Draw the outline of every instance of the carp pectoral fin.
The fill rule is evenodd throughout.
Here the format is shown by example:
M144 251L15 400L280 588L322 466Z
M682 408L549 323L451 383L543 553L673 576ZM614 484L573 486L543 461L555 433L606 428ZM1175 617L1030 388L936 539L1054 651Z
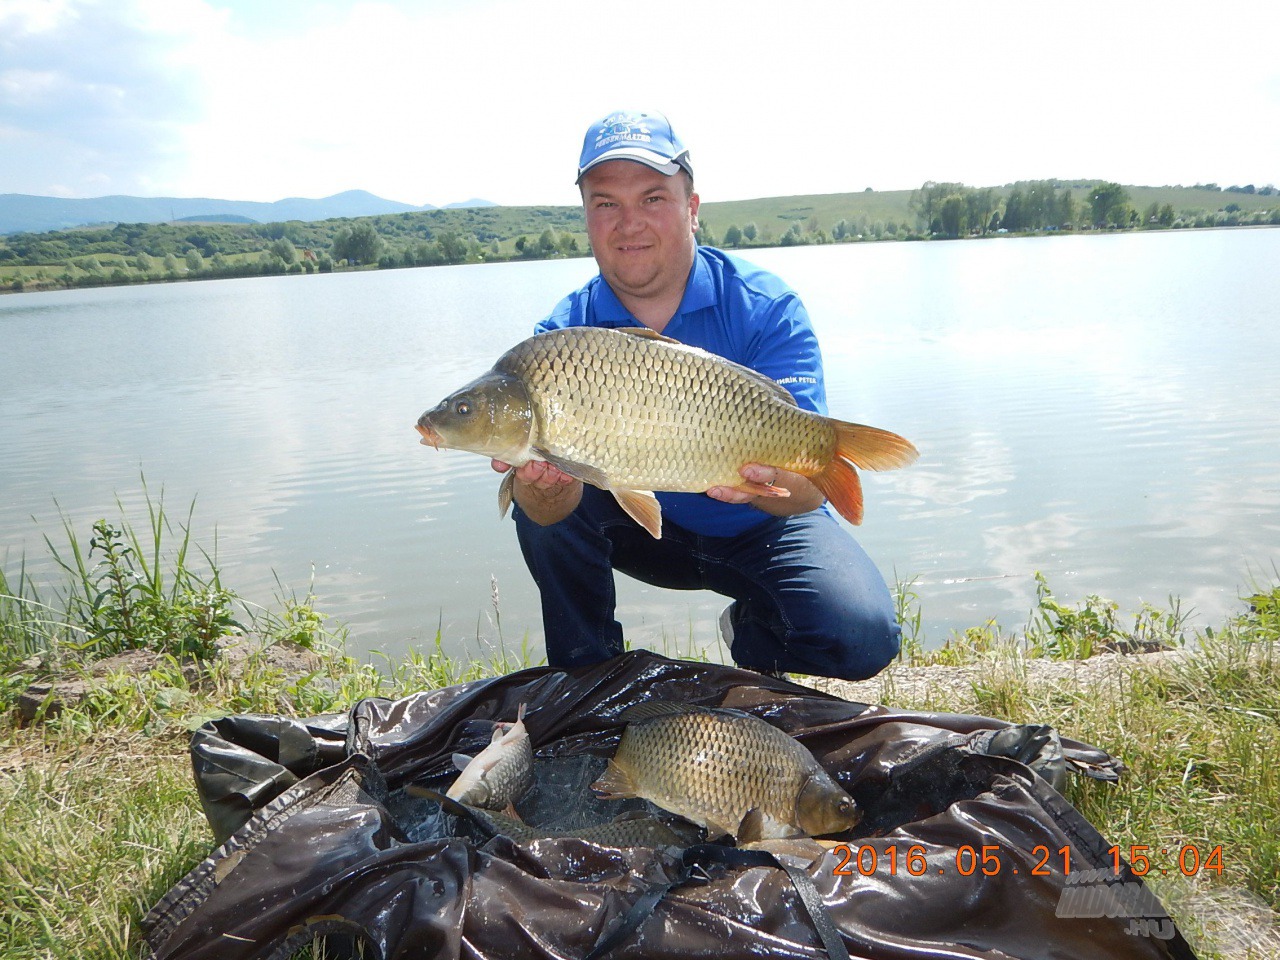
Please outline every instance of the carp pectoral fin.
M857 525L861 523L863 515L863 496L860 478L853 466L837 456L819 473L810 478L838 513L851 523Z
M454 753L452 756L452 761L457 769L460 771L464 771L470 763L473 758L461 753Z
M656 539L661 539L661 507L653 492L649 491L615 489L611 491L621 508Z
M564 473L602 489L608 489L610 482L609 477L601 470L588 464L578 462L551 454L535 446L533 452Z
M758 496L781 498L791 496L791 491L783 487L772 486L751 481L743 481L734 488Z
M610 760L604 774L590 786L595 793L603 799L627 799L637 796L635 784L631 777L614 761Z
M739 843L745 843L756 842L764 839L764 825L762 811L757 807L752 807L743 817L736 831L736 837Z
M510 508L513 498L515 471L513 467L503 476L498 493L498 503L500 519L506 516Z
M516 810L513 803L509 802L503 812L503 814L519 823L524 823L523 819Z

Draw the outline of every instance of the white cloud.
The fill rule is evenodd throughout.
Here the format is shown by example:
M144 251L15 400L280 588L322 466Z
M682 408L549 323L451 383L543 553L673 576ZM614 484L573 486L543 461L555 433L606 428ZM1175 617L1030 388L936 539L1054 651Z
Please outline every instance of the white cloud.
M178 125L199 112L197 77L174 68L174 55L181 53L186 25L171 26L176 10L199 10L202 5L185 0L174 0L159 21L150 17L154 3L100 3L87 0L45 4L25 3L5 8L0 25L0 171L0 180L17 192L51 192L62 184L80 196L107 188L120 192L135 190L148 178L165 177L180 168L182 157L176 152Z
M361 188L408 202L442 203L478 195L506 203L573 203L572 168L582 132L591 118L628 103L665 110L691 146L704 199L913 187L928 178L990 184L1039 177L1102 177L1137 183L1280 181L1280 67L1236 42L1237 33L1272 16L1261 1L1218 4L1211 20L1200 10L1111 5L1087 0L1066 11L1009 2L883 4L822 2L782 7L773 2L710 0L665 17L616 0L381 2L248 3L241 0L10 1L0 13L0 176L11 188L33 193L54 182L82 191L102 177L121 192L145 184L160 192L267 200Z

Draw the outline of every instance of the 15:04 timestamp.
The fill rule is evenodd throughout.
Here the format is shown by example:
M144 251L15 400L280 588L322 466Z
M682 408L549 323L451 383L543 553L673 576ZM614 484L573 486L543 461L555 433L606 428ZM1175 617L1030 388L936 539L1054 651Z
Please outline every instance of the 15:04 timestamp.
M1221 877L1223 870L1223 846L1219 844L1203 850L1197 844L1186 844L1176 847L1162 847L1157 850L1146 844L1134 844L1129 847L1128 859L1131 870L1136 876L1144 876L1150 873L1167 874L1173 872L1176 858L1176 870L1185 876L1192 877L1204 872L1215 872ZM1113 869L1118 875L1121 871L1122 859L1120 846L1114 845L1106 851L1112 859ZM1153 856L1158 858L1154 863Z

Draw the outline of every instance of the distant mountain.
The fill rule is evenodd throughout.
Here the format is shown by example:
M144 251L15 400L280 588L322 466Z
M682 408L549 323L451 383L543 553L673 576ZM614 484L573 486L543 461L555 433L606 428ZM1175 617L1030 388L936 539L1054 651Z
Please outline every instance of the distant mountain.
M365 191L353 190L320 199L289 198L270 203L197 198L111 196L85 199L73 199L15 194L0 194L0 234L19 232L41 232L88 225L123 223L159 223L177 221L229 222L231 217L241 222L315 221L342 217L356 217L438 209L431 205L416 206L384 199ZM473 199L450 207L492 206L489 201Z
M445 205L440 209L452 209L475 208L499 206L496 203L482 199L473 198L465 201L450 203Z

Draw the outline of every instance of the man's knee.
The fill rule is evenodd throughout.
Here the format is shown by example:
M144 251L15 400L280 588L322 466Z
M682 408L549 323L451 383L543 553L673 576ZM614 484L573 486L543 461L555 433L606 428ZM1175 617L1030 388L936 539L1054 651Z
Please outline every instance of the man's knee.
M797 653L809 649L814 660L814 671L820 675L849 680L863 680L875 676L893 662L900 650L901 630L891 603L872 603L855 606L845 605L836 616L826 621L820 635L798 640Z
M862 680L876 675L894 661L900 650L901 628L892 610L863 610L848 632L844 648L850 653L845 659L846 674L841 678L852 680Z

